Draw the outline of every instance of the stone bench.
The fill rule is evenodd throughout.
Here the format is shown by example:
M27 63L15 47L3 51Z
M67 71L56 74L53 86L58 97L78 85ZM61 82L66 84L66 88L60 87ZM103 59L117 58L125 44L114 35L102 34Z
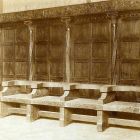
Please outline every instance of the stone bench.
M95 92L95 91L99 93L100 94L100 88L104 85L94 84L74 84L76 85L71 85L70 88L65 91L65 96L62 98L61 99L65 101L65 102L64 106L60 108L60 124L61 126L65 126L72 122L73 121L78 121L89 122L96 123L97 121L97 111L100 106L101 106L99 102L98 104L98 99L85 98L84 97L80 98L78 94L79 92L79 90L89 90ZM90 110L94 110L96 112L95 115L83 114L80 113L79 115L78 111L79 109ZM102 96L101 94L99 98L101 100L102 100ZM73 114L72 109L74 109L76 110Z
M3 91L2 89L0 98L1 100L0 105L1 103L0 112L0 116L3 117L12 114L18 114L27 115L27 109L31 102L31 99L34 98L42 96L46 94L46 89L42 88L42 84L41 82L31 81L26 81L15 80L11 81L8 81L2 82Z
M54 118L60 120L60 125L65 126L74 121L82 121L86 122L97 123L97 131L103 131L110 124L136 127L140 127L140 119L135 119L119 118L110 116L110 113L114 112L127 113L135 114L140 115L140 103L136 102L129 102L116 100L116 92L122 92L140 92L140 87L134 86L121 86L111 85L89 84L68 83L54 82L50 82L28 81L15 80L13 81L6 81L2 83L3 90L1 92L0 101L1 99L0 106L0 116L3 117L12 114L18 114L25 115L29 121L33 121L41 117ZM100 95L96 99L89 97L80 97L79 94L81 90L86 94L85 90L90 90L92 94L98 93ZM56 88L62 89L62 93L60 95L54 94L51 90ZM92 114L84 113L84 111L96 111ZM58 110L49 109L54 107ZM82 113L77 112L82 109ZM73 111L74 108L74 113Z
M72 84L68 84L63 82L43 82L43 89L44 87L47 91L47 92L46 96L36 98L31 100L31 103L29 107L28 105L28 119L31 121L33 121L41 117L45 117L50 118L60 119L60 108L64 106L64 100L62 100L63 96L65 99L65 90L66 92L68 88L69 90L69 85L70 85ZM50 93L49 89L54 89L56 88L60 89L61 87L62 91L61 95L55 95L55 93ZM51 110L46 110L52 107L54 107L58 110L57 111L53 111L53 109ZM42 105L42 109L41 107Z
M108 114L111 112L126 113L127 113L139 115L140 113L140 103L136 102L135 102L117 101L115 97L116 97L116 91L118 95L123 93L126 92L129 94L129 92L140 92L140 87L136 86L105 86L101 88L100 92L103 94L104 94L104 99L101 101L98 102L104 102L103 106L99 109L98 118L99 118L98 121L97 128L98 126L98 131L102 131L106 128L107 128L109 124L116 125L128 126L133 127L140 127L140 119L136 120L132 118L131 119L123 118L115 118L117 117L110 118L112 117Z

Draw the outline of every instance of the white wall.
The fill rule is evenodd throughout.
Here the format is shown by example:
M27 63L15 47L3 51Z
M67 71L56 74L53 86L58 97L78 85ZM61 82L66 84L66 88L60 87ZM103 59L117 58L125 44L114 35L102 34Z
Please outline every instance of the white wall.
M54 7L67 5L82 4L80 3L92 2L97 1L95 2L102 1L107 1L105 0L3 0L3 11L4 13L11 12L22 11L36 9L46 8L50 7Z

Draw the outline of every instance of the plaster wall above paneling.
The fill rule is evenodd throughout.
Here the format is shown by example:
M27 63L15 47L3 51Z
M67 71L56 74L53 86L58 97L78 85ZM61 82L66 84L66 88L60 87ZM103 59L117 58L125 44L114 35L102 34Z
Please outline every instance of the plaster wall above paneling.
M0 13L2 13L3 9L3 0L0 0Z
M39 9L53 7L64 6L68 5L72 5L86 3L93 2L106 1L108 0L40 0L42 1L38 0L3 0L3 9L3 13L15 12L20 11L24 11L28 10ZM2 0L0 0L1 2Z

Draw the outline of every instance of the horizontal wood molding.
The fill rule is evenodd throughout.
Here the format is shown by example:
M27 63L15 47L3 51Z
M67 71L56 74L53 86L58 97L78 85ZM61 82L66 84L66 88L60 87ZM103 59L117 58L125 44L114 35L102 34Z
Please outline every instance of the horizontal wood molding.
M27 11L10 13L0 14L0 23L11 22L23 21L27 20L51 18L56 18L66 16L73 16L86 15L93 14L106 13L114 11L121 11L119 12L125 11L140 10L140 1L138 0L132 0L134 1L128 0L108 0L110 1L105 1L92 3L82 4L66 6L51 8L42 9L36 10L31 10ZM140 15L140 14L136 13L135 15L134 13L130 15L133 17L134 16Z

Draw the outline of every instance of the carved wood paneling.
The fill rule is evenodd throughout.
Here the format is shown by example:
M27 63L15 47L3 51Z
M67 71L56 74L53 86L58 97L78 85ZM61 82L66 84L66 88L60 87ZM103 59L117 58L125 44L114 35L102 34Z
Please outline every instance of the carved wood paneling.
M3 80L20 79L27 79L28 75L28 39L28 31L24 25L18 24L18 26L13 26L13 25L2 28L1 33L2 31L1 48L2 53L1 57L2 63L3 61L2 76Z
M139 31L140 25L140 20L138 19L130 19L128 18L123 20L123 19L119 21L119 52L118 50L119 71L118 76L119 74L119 79L118 83L121 84L128 84L132 85L133 84L135 85L140 84L140 29Z
M92 47L92 82L94 82L101 83L99 82L106 83L110 83L111 81L111 65L110 61L111 57L111 47L110 43L111 39L111 26L110 21L103 20L105 22L101 21L93 23L93 28L92 32L93 32L92 36L93 40Z
M49 55L48 57L49 51L48 53L49 47L49 41L50 33L50 29L49 25L45 22L42 23L40 22L36 24L36 33L35 37L36 35L35 44L35 76L35 80L49 80L49 66L48 61Z
M108 21L102 22L104 21L93 21L95 22L91 22L74 24L72 28L72 41L73 47L72 52L72 56L71 60L73 61L72 68L72 77L73 81L77 82L81 82L100 83L110 83L111 77L111 66L110 62L111 54L111 47L110 43L111 39L110 33L111 29L110 22Z
M65 27L63 25L59 24L55 24L50 26L50 39L49 56L50 73L50 80L53 81L64 81L65 72L64 69L65 71L64 65L65 59L64 61L65 47L65 42L66 44L65 37L66 35L65 34L66 30L65 32Z
M15 73L15 65L14 61L15 55L15 45L14 47L15 43L15 28L13 27L7 27L3 29L2 32L2 37L3 35L2 40L3 56L3 79L14 79Z
M77 21L72 20L71 31L71 48L72 46L70 61L71 59L71 77L72 81L78 82L101 83L110 83L111 79L111 68L112 66L111 61L111 57L113 53L113 48L111 48L111 21L108 19L106 13L105 15L97 18L97 14L93 19L93 16L82 16L75 18L71 18ZM34 21L36 30L35 35L34 64L34 68L35 72L34 79L38 80L61 81L65 81L65 55L66 37L66 33L65 26L61 23L54 22L52 23L45 20L41 20L38 22ZM122 11L120 16L118 29L119 33L119 37L116 64L117 62L116 73L118 76L117 83L122 84L139 84L140 82L139 78L140 74L139 70L140 56L140 46L139 42L140 36L140 22L139 18L133 18L130 16L125 17L126 13L124 13L124 18ZM0 47L0 53L1 71L2 75L0 77L7 78L20 78L27 79L28 75L28 68L29 36L29 31L27 27L22 23L8 24L2 28L0 40L1 40Z
M91 23L86 23L82 24L78 23L79 24L74 24L72 27L72 40L73 46L72 51L72 55L71 55L73 59L72 68L72 81L79 82L89 82L90 80L89 74L90 72L90 68L91 52L92 42L91 44L92 30L91 32L92 27Z
M14 49L15 57L14 59L15 63L15 78L18 79L28 79L28 64L29 66L28 62L29 42L29 32L27 26L23 24L19 24L16 28L15 35L15 51Z
M36 80L40 80L59 81L63 81L64 79L64 64L65 40L65 30L64 26L58 23L59 24L54 24L54 22L50 21L50 25L48 21L44 22L46 21L42 22L38 22L36 25L36 30L35 49L35 78Z

